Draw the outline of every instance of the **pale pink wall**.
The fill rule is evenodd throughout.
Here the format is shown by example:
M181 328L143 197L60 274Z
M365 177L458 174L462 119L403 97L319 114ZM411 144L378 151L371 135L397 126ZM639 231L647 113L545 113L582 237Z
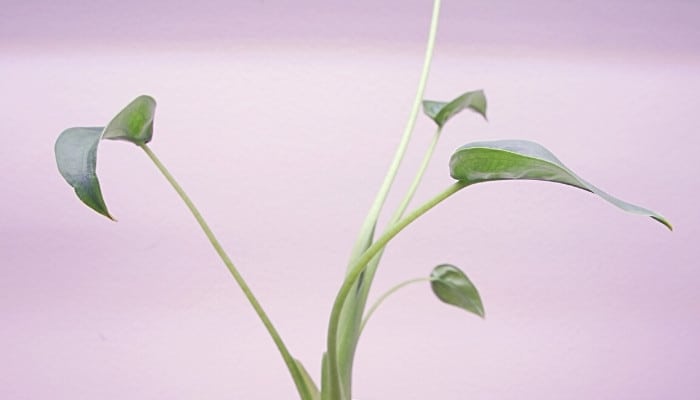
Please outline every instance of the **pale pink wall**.
M107 202L119 223L112 223L82 206L56 171L52 151L56 136L68 126L105 124L115 111L142 92L159 100L153 148L192 195L275 321L295 355L317 376L331 302L342 278L349 249L400 136L417 82L430 6L428 1L351 2L164 2L10 1L0 7L0 118L2 122L0 248L0 397L8 399L293 399L295 391L270 340L190 216L145 156L127 144L105 142L99 154L99 171ZM361 399L690 399L700 393L698 266L698 166L700 7L695 2L605 1L470 2L446 0L428 97L446 100L468 89L484 88L490 100L489 124L467 114L449 124L418 199L425 199L449 183L445 161L456 147L473 139L526 138L542 142L581 175L613 193L664 213L677 227L673 234L647 219L625 214L581 191L542 183L488 184L464 191L411 227L390 246L374 287L382 290L404 279L425 275L436 264L449 261L464 268L480 288L488 312L485 322L436 302L427 288L412 287L389 301L367 328L358 353L355 395ZM405 188L433 129L421 117L397 189Z

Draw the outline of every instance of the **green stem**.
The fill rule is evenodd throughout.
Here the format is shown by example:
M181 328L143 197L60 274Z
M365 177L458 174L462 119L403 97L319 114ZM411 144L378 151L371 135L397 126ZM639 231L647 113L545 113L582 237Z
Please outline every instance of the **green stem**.
M332 310L329 323L327 341L329 380L336 380L330 384L331 399L345 399L339 380L338 349L337 342L339 321L343 307L350 292L367 265L387 244L391 240L407 226L421 216L441 202L468 185L463 182L456 182L445 190L416 209L395 224L389 227L384 234L377 239L352 265L336 297Z
M208 239L230 272L259 317L275 343L294 381L302 399L310 398L306 386L293 358L284 343L282 339L269 318L247 284L229 257L226 253L197 208L186 193L152 151L146 144L142 144L141 147L175 190L186 205L198 223Z
M402 288L415 283L430 281L430 277L422 277L405 281L395 286L390 289L377 299L377 301L371 306L363 320L360 329L360 333L363 331L367 323L370 318L382 303L390 296Z
M392 225L401 219L411 201L412 200L432 158L441 134L442 129L438 128L435 133L428 149L425 154L420 167L406 195L391 219L388 225Z
M372 283L384 250L382 250L369 262L361 279L358 284L358 290L350 295L341 319L341 334L340 345L345 353L341 352L339 358L342 365L353 357L361 332L361 327L356 326L361 320ZM403 215L413 198L429 164L441 134L441 128L438 128L434 135L431 143L424 156L423 160L409 189L402 202L395 212L390 221L388 226L395 224ZM341 376L349 376L351 373L351 365L344 365L345 371L341 370ZM348 330L348 326L356 327L358 329Z
M367 247L371 241L378 217L385 202L389 191L393 183L410 141L417 117L420 110L429 74L437 31L440 9L441 0L434 0L433 10L424 61L416 94L409 117L404 130L403 135L395 153L393 160L377 195L364 222L359 235L352 252L350 265Z
M440 10L441 0L434 0L432 14L423 65L418 86L411 110L401 139L397 148L393 159L378 193L364 221L352 250L348 267L348 272L353 264L372 243L378 218L393 183L410 141L421 106L429 74L437 32ZM359 299L354 296L348 299L348 311L343 319L345 335L342 346L346 347L345 356L342 366L333 366L337 371L339 367L343 375L332 376L328 380L333 399L346 400L346 397L339 397L343 390L349 392L354 346L356 342L356 334L366 299ZM356 313L358 304L360 305L359 313ZM346 385L348 389L343 389Z

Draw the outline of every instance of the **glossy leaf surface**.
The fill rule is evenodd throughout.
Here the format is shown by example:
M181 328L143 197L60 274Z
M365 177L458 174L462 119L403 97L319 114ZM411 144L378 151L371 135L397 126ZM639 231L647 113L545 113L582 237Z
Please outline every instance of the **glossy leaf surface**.
M434 268L430 276L432 290L439 299L445 303L456 306L483 318L485 314L483 304L477 289L467 276L458 268L452 265L444 264Z
M467 92L449 102L442 102L426 100L423 101L423 107L424 113L434 121L441 129L449 119L466 109L470 109L481 115L486 119L487 103L485 95L481 89L477 91Z
M113 219L108 211L102 195L98 179L96 175L96 156L98 145L102 136L103 127L77 127L68 129L61 133L55 144L55 154L59 172L74 189L79 199L89 207L108 218Z
M450 173L453 178L471 184L483 182L502 180L536 180L561 183L582 189L597 195L619 208L630 213L651 217L672 230L671 224L662 216L652 211L624 201L614 197L582 179L571 171L548 150L539 144L530 141L518 140L501 140L499 141L475 142L459 148L452 156L450 162Z

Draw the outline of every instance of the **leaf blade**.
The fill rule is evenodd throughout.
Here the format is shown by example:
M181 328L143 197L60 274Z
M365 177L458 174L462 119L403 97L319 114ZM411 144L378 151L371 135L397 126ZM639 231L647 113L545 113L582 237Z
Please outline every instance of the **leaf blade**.
M114 140L124 140L139 145L147 143L152 139L153 131L153 123L156 104L155 100L151 96L145 95L141 95L134 99L117 114L109 123L105 128L102 138Z
M70 128L62 132L57 139L54 148L56 160L59 171L64 178L75 191L79 199L90 208L109 219L114 220L108 210L101 192L99 181L96 174L96 161L99 142L103 139L121 140L128 141L137 145L143 145L151 140L153 132L153 121L156 103L152 96L142 95L134 99L125 107L104 127L80 127Z
M104 127L76 127L67 129L59 135L54 148L57 165L60 173L69 184L83 203L95 211L114 221L108 210L104 200L96 173L96 156L98 145L101 139Z
M598 188L579 177L554 156L549 150L534 142L522 140L500 140L494 141L474 142L461 147L453 154L450 160L450 173L453 178L470 184L492 181L505 180L538 180L566 184L595 194L624 211L653 218L672 231L672 226L668 220L656 212L619 199Z
M485 119L487 119L486 113L487 109L487 101L483 90L466 92L449 102L443 102L427 100L423 100L423 112L430 118L441 128L447 123L447 121L465 109L470 109L479 114Z
M436 296L443 302L457 307L483 318L485 317L484 307L481 298L477 289L465 273L455 266L448 264L442 264L435 267L430 275L431 288Z

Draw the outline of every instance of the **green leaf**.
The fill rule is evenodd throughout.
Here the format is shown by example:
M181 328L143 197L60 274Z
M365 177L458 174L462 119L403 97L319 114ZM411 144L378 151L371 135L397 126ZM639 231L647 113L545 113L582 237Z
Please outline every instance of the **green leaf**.
M423 109L425 114L430 117L441 129L448 120L465 109L470 109L480 114L486 119L487 101L482 89L477 91L467 92L449 102L441 102L426 100L423 101Z
M96 167L97 151L100 140L104 138L116 140L124 140L139 145L145 144L151 140L153 131L153 120L155 108L155 100L149 96L141 95L130 103L122 110L104 127L79 127L67 129L59 135L55 145L55 155L59 172L74 189L79 199L89 207L110 219L115 220L108 211L101 192L99 181L96 174Z
M156 104L155 100L151 97L146 95L141 95L135 99L116 115L106 127L103 134L103 139L124 140L139 145L147 143L151 140L153 132L153 123Z
M458 268L452 265L446 264L442 264L434 268L430 276L432 289L436 296L443 302L463 309L484 318L485 314L481 298L475 286L465 274Z
M321 400L321 395L317 385L315 383L303 365L299 360L295 359L294 360L296 367L303 379L307 394L308 400Z
M108 211L101 192L99 182L96 175L96 153L103 131L103 127L77 127L68 129L61 133L55 144L55 154L59 172L74 189L79 199L89 207L110 219L114 219Z
M672 230L671 224L662 216L654 212L636 205L625 202L610 195L582 179L575 174L565 166L548 150L537 143L521 140L501 140L497 141L477 142L468 144L458 149L452 156L450 162L450 171L453 178L471 184L483 182L502 180L537 180L561 183L582 189L595 194L623 210L632 213L650 217L665 225L668 229Z

